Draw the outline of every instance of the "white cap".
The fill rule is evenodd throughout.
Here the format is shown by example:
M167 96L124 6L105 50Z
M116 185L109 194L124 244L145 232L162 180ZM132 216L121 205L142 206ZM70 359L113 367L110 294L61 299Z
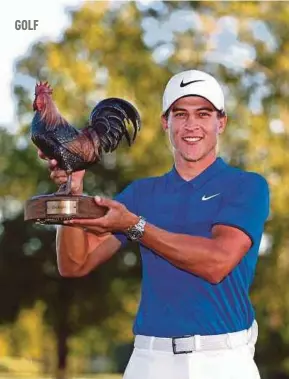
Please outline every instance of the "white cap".
M204 98L208 100L217 110L221 111L225 109L224 102L224 95L221 87L214 77L204 72L196 70L187 70L189 71L184 71L173 76L169 81L166 86L163 97L163 113L165 113L175 101L182 97L191 95L194 96L199 96Z

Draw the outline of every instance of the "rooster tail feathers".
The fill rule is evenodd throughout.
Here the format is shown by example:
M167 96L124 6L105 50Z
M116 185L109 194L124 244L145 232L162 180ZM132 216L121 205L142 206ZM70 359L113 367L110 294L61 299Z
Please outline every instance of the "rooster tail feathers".
M117 98L109 98L101 101L95 106L90 115L89 129L93 129L96 134L98 135L101 147L106 152L111 152L116 149L123 137L126 139L129 146L133 143L141 127L141 123L140 116L136 108L132 104L125 100ZM132 133L129 129L129 125L133 129Z

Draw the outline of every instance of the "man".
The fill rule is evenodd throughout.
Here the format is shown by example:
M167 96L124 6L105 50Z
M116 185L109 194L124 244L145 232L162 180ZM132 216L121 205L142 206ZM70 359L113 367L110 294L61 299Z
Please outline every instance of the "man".
M114 255L128 239L139 241L142 258L143 274L141 300L134 326L135 348L124 375L124 379L254 379L260 377L253 358L257 332L257 325L248 293L254 276L260 242L269 209L269 192L266 180L258 174L244 171L228 166L216 153L218 135L224 132L227 121L222 88L213 77L201 71L189 70L178 74L171 78L164 90L162 124L168 134L173 151L174 165L171 171L162 176L135 181L113 200L96 197L96 203L110 209L104 218L92 220L74 220L65 222L68 226L59 227L57 234L57 256L60 273L64 276L83 276ZM50 161L51 177L58 185L66 181L66 173L55 169L58 162ZM73 173L73 190L75 194L81 194L84 172Z

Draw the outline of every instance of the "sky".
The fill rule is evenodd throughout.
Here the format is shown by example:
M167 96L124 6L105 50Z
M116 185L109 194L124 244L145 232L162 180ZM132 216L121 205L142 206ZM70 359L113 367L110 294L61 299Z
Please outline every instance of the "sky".
M13 69L14 61L27 53L30 45L42 39L57 39L69 24L69 17L65 11L67 7L71 8L80 7L82 0L51 0L47 1L31 0L8 0L1 7L0 22L0 46L1 50L0 69L0 126L4 126L9 130L13 131L17 129L14 104L12 96L12 91L11 84L13 77ZM15 30L15 20L38 20L38 25L36 30Z

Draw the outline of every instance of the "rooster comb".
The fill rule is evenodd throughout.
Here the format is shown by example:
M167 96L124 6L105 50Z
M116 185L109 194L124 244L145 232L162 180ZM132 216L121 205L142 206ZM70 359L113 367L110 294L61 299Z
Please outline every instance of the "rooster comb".
M35 89L35 94L38 95L41 93L45 93L52 94L53 90L51 86L49 85L48 81L44 82L40 81L40 82L36 84Z

